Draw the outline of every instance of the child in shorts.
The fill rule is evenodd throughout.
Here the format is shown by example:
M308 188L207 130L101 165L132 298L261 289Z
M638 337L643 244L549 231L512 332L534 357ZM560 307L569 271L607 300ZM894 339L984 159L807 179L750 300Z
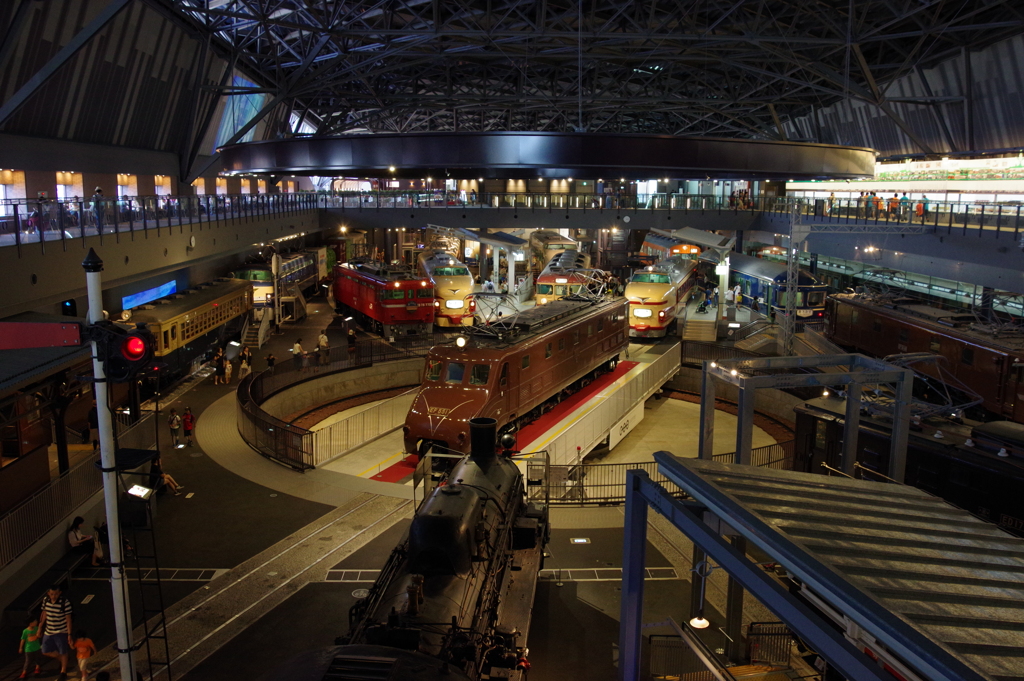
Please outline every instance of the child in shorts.
M86 681L88 677L88 664L91 657L96 654L96 649L93 641L89 639L85 630L79 630L76 633L73 645L76 651L79 669L82 681Z
M38 677L41 673L40 664L42 660L41 647L42 643L39 628L38 617L30 617L26 623L26 627L23 631L19 645L19 654L24 653L24 663L23 670L18 678L23 679L27 678L34 664L33 673Z

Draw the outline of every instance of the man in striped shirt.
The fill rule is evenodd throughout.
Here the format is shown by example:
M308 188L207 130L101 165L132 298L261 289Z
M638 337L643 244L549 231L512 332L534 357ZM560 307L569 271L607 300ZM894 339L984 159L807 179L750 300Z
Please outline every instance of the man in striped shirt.
M70 601L62 595L60 585L54 585L48 590L47 595L43 602L39 624L43 634L41 651L45 656L59 659L61 663L61 670L56 681L66 681L66 677L68 659L71 651L72 609Z

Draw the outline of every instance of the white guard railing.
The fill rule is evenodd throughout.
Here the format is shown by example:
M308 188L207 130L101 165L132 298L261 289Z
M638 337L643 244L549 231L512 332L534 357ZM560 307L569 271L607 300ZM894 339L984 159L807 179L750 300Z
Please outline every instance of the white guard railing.
M313 432L313 466L320 466L336 459L402 426L417 391L418 387L352 415Z
M658 359L651 363L636 377L617 389L591 411L574 423L546 446L551 465L577 463L577 446L580 454L585 455L608 435L609 431L637 406L642 404L676 373L680 365L680 353L677 345L671 345Z

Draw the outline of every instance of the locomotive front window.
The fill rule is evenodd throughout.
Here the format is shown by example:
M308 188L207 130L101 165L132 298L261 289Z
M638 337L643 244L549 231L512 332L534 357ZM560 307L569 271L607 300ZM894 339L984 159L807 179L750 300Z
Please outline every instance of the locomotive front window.
M389 299L401 300L405 298L405 292L400 289L385 289L382 293L381 298L384 300L391 300Z
M666 284L671 283L668 274L643 273L639 273L634 275L631 281L634 283L653 283Z
M434 273L437 276L469 276L469 272L467 268L463 267L441 267L435 268Z
M450 362L447 369L446 382L449 383L462 383L465 371L465 363Z
M566 295L566 286L562 285L559 285L555 287L555 294L559 296L563 296Z
M428 360L426 375L428 380L435 381L440 378L442 367L442 362L435 360Z
M489 379L490 365L486 364L474 364L471 369L470 384L473 385L487 385Z
M550 295L552 292L552 286L549 284L539 284L537 287L538 293L545 295Z
M425 298L433 298L434 294L433 289L425 287L426 288L421 288L418 292L418 297L422 299Z
M807 293L808 307L820 307L824 305L825 297L825 292L821 291L812 291Z

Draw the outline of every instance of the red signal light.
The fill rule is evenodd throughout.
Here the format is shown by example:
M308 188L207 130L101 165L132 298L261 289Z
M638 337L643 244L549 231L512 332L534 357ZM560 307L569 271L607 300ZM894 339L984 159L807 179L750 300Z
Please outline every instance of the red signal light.
M135 336L129 336L122 342L121 353L127 360L134 362L142 360L147 355L147 347L145 342L141 337Z

